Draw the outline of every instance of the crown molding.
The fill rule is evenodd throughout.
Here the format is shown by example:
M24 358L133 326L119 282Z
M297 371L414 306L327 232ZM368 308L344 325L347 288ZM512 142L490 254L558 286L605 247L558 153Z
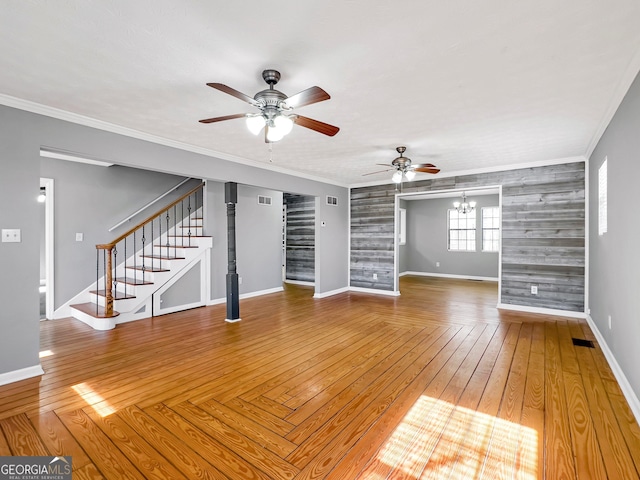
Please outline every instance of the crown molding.
M132 129L63 110L0 93L0 104L10 107L88 127L137 139L202 155L261 169L327 184L348 188L347 184L330 180L322 177L295 171L275 165L269 165L253 160L173 140ZM83 156L79 152L76 156Z
M597 146L600 140L621 104L640 70L640 47L632 58L614 91L600 122L593 135L591 140L588 145L584 157L589 158Z

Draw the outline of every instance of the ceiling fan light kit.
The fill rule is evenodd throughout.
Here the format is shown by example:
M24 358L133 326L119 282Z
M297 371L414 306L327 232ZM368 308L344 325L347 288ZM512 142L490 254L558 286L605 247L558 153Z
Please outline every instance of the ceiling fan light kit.
M319 87L313 86L290 97L273 88L281 76L278 71L271 69L262 71L262 76L269 88L258 92L253 98L223 84L217 83L208 83L207 85L242 100L259 109L261 113L255 114L237 114L200 120L201 123L213 123L226 120L245 117L247 127L252 134L257 135L264 129L265 133L265 142L269 143L279 141L291 132L294 124L313 130L328 136L333 136L338 133L339 128L332 125L292 113L293 109L330 99L329 94Z

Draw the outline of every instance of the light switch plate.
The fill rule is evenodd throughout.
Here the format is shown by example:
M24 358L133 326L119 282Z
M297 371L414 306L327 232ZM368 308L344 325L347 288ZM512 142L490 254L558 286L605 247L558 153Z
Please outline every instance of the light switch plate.
M19 229L2 229L2 243L6 243L10 242L17 243L21 242L21 230Z
M82 242L83 240L83 233L76 233L76 241L78 242Z

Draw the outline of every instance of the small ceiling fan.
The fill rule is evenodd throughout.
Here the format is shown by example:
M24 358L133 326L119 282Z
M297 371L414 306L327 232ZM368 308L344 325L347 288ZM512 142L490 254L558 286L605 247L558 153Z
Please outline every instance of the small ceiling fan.
M332 136L338 133L339 127L293 113L293 109L331 99L330 95L319 87L315 86L309 88L289 97L274 88L281 76L279 72L273 69L267 69L262 72L262 77L270 87L257 93L253 98L230 87L220 83L206 83L211 87L233 96L259 109L259 113L253 114L243 113L198 120L202 123L212 123L239 118L246 118L247 127L255 135L259 134L264 128L265 136L265 142L275 142L281 139L290 132L294 124L316 131L325 135Z
M395 149L401 155L393 160L390 165L386 164L377 164L380 165L390 167L385 170L364 174L364 176L395 170L391 180L395 183L401 183L405 179L408 181L414 180L416 172L435 174L441 170L431 163L417 164L412 164L412 160L402 155L406 150L405 146L400 146Z

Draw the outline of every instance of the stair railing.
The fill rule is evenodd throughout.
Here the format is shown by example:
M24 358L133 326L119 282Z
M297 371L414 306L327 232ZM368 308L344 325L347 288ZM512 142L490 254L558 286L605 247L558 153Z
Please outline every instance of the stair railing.
M101 315L98 301L96 304L96 317L114 317L113 299L127 298L127 284L140 285L148 283L144 273L166 271L166 262L178 258L178 249L197 247L191 244L191 238L202 235L202 226L197 224L192 215L203 206L203 182L159 211L150 216L109 243L96 245L96 289L93 293L98 297L104 297L104 311ZM118 292L118 283L125 283L124 292ZM124 259L118 264L118 256L121 251ZM117 271L123 272L124 277L118 277ZM132 271L132 278L127 274ZM155 246L160 253L156 254ZM138 260L138 253L142 254ZM172 245L170 238L174 239Z

